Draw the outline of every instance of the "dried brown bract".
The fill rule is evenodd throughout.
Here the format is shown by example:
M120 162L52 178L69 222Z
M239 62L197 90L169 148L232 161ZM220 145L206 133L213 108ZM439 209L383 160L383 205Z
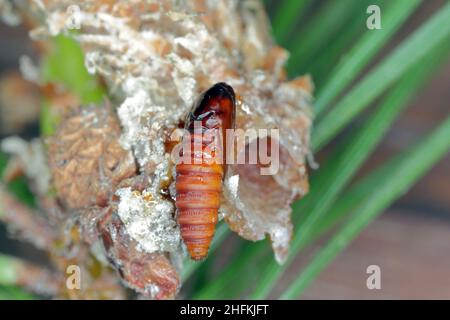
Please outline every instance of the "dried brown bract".
M78 109L65 119L62 120L56 133L47 140L47 151L50 169L52 173L54 187L60 200L70 209L79 209L95 205L100 206L106 206L116 187L121 181L136 174L137 169L131 152L123 149L119 143L121 130L118 122L110 107L91 106Z
M161 252L145 253L138 249L138 244L130 238L123 223L117 213L112 212L108 212L99 224L98 227L108 257L111 262L119 272L126 285L147 296L156 299L164 299L173 298L178 291L180 284L180 280L177 272L172 265L168 256Z

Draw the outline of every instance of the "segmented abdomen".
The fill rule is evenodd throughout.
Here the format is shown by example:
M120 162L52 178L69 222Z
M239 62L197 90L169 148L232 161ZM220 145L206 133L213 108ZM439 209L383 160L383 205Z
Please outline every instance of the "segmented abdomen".
M178 210L178 222L180 226L181 235L192 259L197 260L201 260L207 256L210 244L213 238L218 218L218 211L220 204L220 196L222 187L223 169L222 165L215 163L207 163L195 164L193 158L193 153L190 153L192 164L177 164L176 169L177 174L176 181L176 206ZM202 156L206 158L214 156L207 150L203 149ZM201 138L193 135L192 141Z

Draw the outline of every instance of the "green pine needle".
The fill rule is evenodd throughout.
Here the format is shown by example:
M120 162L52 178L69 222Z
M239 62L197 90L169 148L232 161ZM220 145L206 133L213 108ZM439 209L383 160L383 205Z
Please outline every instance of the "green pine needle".
M304 9L309 5L311 0L299 0L295 1L282 1L277 9L277 11L272 24L274 32L274 35L278 43L284 43L287 39L290 33L298 18L301 14Z
M349 244L367 225L393 202L402 195L441 158L450 151L450 116L422 142L417 146L412 148L400 163L396 166L396 170L392 172L388 179L384 181L383 185L373 191L358 207L355 212L345 225L339 230L298 277L281 296L282 299L290 299L298 297L317 275L328 265L331 260Z
M382 11L382 30L366 30L364 35L352 49L345 56L333 72L329 76L327 81L323 88L319 88L317 100L314 106L316 115L320 115L330 104L357 76L368 64L384 45L395 33L415 10L421 2L420 0L397 0L393 2Z
M353 119L381 94L392 85L406 72L422 58L430 53L433 49L450 41L450 3L448 3L442 8L417 31L415 32L406 40L392 53L387 57L372 71L365 77L348 93L341 100L317 125L313 131L312 138L312 145L314 150L318 150L331 140L339 131Z

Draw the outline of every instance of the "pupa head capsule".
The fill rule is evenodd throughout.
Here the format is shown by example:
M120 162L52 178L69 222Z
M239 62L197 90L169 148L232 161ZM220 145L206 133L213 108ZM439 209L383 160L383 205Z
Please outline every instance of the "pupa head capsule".
M224 130L234 128L235 116L236 111L235 100L236 100L233 88L225 83L221 82L214 85L200 96L192 111L190 113L186 125L186 129L190 131L194 130L194 124L196 121L201 122L201 127L207 129L220 128Z

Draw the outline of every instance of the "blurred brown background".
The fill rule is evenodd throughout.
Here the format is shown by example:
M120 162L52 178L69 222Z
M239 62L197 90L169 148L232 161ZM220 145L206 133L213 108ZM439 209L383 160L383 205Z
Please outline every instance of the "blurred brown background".
M425 298L450 299L450 155L448 155L398 202L373 223L326 269L306 292L302 298L339 298L343 299L356 298ZM404 114L396 123L363 171L371 169L392 154L404 149L422 136L448 115L450 108L450 62L422 89ZM23 54L33 55L33 49L25 31L20 28L11 28L0 23L0 79L7 73L18 69L18 59ZM390 50L439 6L440 1L424 1L415 14L380 56ZM32 259L38 259L39 255L24 245L7 239L5 227L0 224L0 252L13 253L20 251ZM381 290L368 290L366 286L366 268L373 264L381 267ZM12 133L7 118L10 112L4 105L0 105L0 138ZM292 271L281 282L275 295L296 275L306 257L313 253L314 249L304 255L292 267ZM20 126L18 134L27 138L39 135L37 122L30 122Z

